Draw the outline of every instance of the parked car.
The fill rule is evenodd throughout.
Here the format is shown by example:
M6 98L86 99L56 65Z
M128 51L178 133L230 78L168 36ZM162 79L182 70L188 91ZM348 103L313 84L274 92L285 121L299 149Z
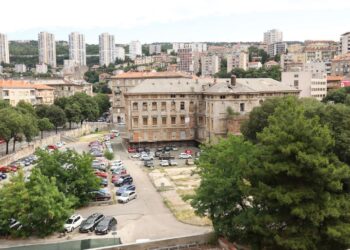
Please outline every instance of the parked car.
M191 159L187 159L186 161L186 165L194 165L194 161Z
M7 174L0 172L0 180L8 179L7 178Z
M135 191L128 191L124 192L121 196L118 196L118 202L122 203L126 203L133 199L136 199L137 197L137 195Z
M139 153L140 153L144 151L144 148L142 147L140 147L135 150Z
M173 145L171 147L172 151L178 151L178 147L177 147Z
M138 153L134 154L130 157L135 158L140 158L141 155Z
M118 166L123 165L123 162L120 160L115 160L111 162L110 165L113 166Z
M193 153L193 151L189 149L187 149L183 152L189 155L192 155Z
M164 154L163 150L157 150L155 153L155 157L159 157L163 152Z
M128 153L135 153L136 152L136 148L132 147L128 147L127 151L128 149Z
M108 185L108 183L107 179L103 178L100 178L100 185L104 187L107 187Z
M111 199L111 195L110 193L105 191L106 190L100 189L102 190L94 191L92 192L93 196L93 200L96 201L106 201Z
M144 161L144 166L147 167L153 167L154 165L153 161L151 160L147 160L149 161Z
M129 185L133 183L133 178L129 175L124 175L126 176L121 176L118 180L118 181L113 184L116 186L120 186L118 187L125 185Z
M70 232L72 232L74 229L79 227L83 221L83 217L82 216L78 214L74 214L68 219L64 225L64 227L65 231Z
M169 160L169 165L172 166L176 166L179 164L174 160Z
M114 170L113 169L112 174L119 175L126 175L127 174L127 170L124 168L119 168L121 169Z
M21 223L19 221L12 218L12 219L9 220L9 228L12 230L19 230L23 227Z
M54 145L49 145L48 144L47 149L56 150L58 149L58 146Z
M108 176L108 174L104 172L99 171L95 171L95 175L103 178L107 178Z
M164 151L171 151L173 149L169 146L165 146L164 149Z
M79 232L83 233L87 232L91 232L94 231L95 228L99 222L103 220L105 216L103 214L99 213L95 213L91 215L88 218L82 222L79 229Z
M153 157L149 155L142 155L140 158L140 160L147 161L153 160Z
M136 189L135 185L131 184L129 185L125 185L119 188L116 193L117 196L121 196L124 192L129 191L135 191Z
M64 146L66 144L63 142L59 142L55 145L59 148L60 148Z
M161 160L160 162L160 166L164 167L165 166L169 166L169 161L167 160Z
M186 153L180 153L179 157L177 158L182 159L187 159L192 158L192 156Z
M109 231L112 230L113 227L117 225L117 221L114 217L108 216L99 222L95 228L95 234L108 234Z
M159 160L167 160L174 159L176 158L169 153L171 152L166 152L164 153L159 156Z
M111 172L120 171L118 170L125 169L123 165L119 165L121 166L111 166L110 168Z
M0 166L0 172L6 173L11 172L15 172L17 171L17 167L4 166Z

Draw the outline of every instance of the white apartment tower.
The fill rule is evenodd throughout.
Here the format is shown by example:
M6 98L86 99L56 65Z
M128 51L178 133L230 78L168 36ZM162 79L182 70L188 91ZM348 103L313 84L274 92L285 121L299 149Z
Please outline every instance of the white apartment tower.
M346 54L350 52L350 32L348 32L343 34L342 33L340 40L340 54Z
M39 57L39 64L45 64L50 65L50 66L55 68L56 66L56 49L55 38L53 34L46 32L40 32L38 36Z
M266 43L268 45L280 42L284 41L283 40L283 35L282 31L280 31L276 29L272 29L264 33L264 43Z
M119 47L119 46L115 48L115 58L123 61L125 60L125 49L123 47Z
M129 55L130 59L135 60L136 57L138 56L142 56L142 46L140 41L131 41L129 45Z
M219 72L219 66L220 68L219 61L219 57L216 55L208 55L206 56L202 56L201 59L201 70L202 76L211 76L218 72Z
M149 54L151 55L156 54L160 54L161 52L161 44L150 44L149 47Z
M0 33L0 62L8 63L10 62L9 57L9 47L8 42L7 35L3 34Z
M115 40L114 36L107 33L102 33L99 37L99 48L100 64L101 66L106 65L107 67L110 63L114 63L115 61Z
M69 34L69 58L70 60L74 60L77 65L84 66L86 65L86 52L85 37L84 35L77 32L73 32Z

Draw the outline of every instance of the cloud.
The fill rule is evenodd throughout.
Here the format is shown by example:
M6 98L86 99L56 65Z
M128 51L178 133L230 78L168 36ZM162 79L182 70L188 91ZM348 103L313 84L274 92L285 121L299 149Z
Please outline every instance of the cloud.
M46 30L60 28L70 28L73 30L90 29L103 27L108 28L128 29L138 27L155 24L173 23L181 21L188 21L200 18L213 18L217 17L251 13L252 18L256 13L295 12L297 14L302 11L333 10L339 10L350 9L350 1L346 0L260 0L175 0L171 1L157 0L138 0L130 1L112 0L88 1L66 0L55 1L43 0L19 0L15 1L5 1L1 3L0 28L0 32L18 32L31 29L39 29Z

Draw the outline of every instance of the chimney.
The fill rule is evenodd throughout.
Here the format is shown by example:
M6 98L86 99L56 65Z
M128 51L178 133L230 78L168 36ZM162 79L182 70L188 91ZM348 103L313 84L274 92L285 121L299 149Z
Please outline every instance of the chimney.
M236 85L236 75L231 75L231 85L234 86Z

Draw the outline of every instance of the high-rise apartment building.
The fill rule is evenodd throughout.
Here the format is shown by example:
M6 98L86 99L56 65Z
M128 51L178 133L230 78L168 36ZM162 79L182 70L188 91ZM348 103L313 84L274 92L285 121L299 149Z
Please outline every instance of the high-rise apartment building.
M161 44L150 44L149 47L149 54L151 55L156 54L160 54L161 52Z
M240 51L242 52L235 52L227 55L227 72L231 72L234 68L240 68L244 70L248 70L247 69L249 58L248 53L244 51Z
M276 29L272 29L264 33L264 43L268 44L268 45L280 42L284 41L283 40L283 35L282 31L280 31Z
M350 32L349 32L342 34L340 40L340 53L342 54L346 54L350 52Z
M287 44L283 42L275 42L277 43L269 44L268 47L268 53L270 57L275 57L273 56L280 55L286 53L287 49Z
M99 37L99 48L100 64L101 66L106 65L107 67L110 63L114 63L115 61L115 40L114 36L109 34L110 33L102 33Z
M130 59L135 60L136 57L138 56L142 56L142 47L141 42L137 40L138 41L131 41L129 45L129 55Z
M174 43L172 44L173 50L176 53L178 53L178 50L181 49L192 49L193 52L206 52L207 50L207 45L206 43L202 43L196 42L198 43Z
M69 58L70 60L74 60L77 65L84 66L86 65L86 52L85 37L84 35L77 32L72 32L69 36Z
M8 63L10 62L9 57L9 47L8 42L7 35L3 34L0 33L0 62Z
M181 71L191 73L195 72L194 71L194 62L193 53L191 48L185 48L183 49L178 49L178 55L179 59L178 66L178 70Z
M116 47L115 50L115 58L123 61L125 60L125 49L122 47Z
M55 68L56 66L56 49L55 38L53 34L46 32L40 32L38 36L39 56L39 64L45 64L50 65L50 66Z
M216 55L209 55L205 56L202 56L201 59L201 70L202 76L211 76L218 72L219 72L219 57Z

